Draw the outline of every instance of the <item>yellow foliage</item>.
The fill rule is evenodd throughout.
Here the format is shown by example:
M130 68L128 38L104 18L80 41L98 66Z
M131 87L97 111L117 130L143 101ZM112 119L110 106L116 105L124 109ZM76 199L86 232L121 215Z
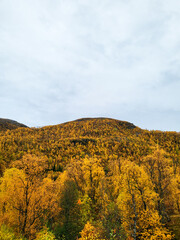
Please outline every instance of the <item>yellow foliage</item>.
M123 217L122 224L129 235L135 238L138 236L138 239L155 239L154 236L158 239L171 239L172 237L170 233L161 225L161 219L157 212L155 208L157 199L157 195L153 189L153 185L149 177L142 167L139 166L134 163L127 161L125 165L123 166L122 171L123 172L122 179L122 187L121 192L117 200L118 205Z
M171 239L170 235L161 222L168 223L171 214L178 214L180 210L180 186L179 182L180 164L180 137L179 133L143 130L129 123L110 119L82 119L59 125L40 128L22 128L4 131L0 131L0 182L0 224L4 223L14 227L15 232L21 232L25 235L34 235L48 220L53 230L58 224L62 227L67 214L74 215L73 206L82 214L83 224L89 220L102 221L107 217L107 206L112 203L117 203L122 216L119 217L119 225L123 225L130 240L135 234L142 239ZM64 194L67 193L66 201L70 198L71 187L66 191L67 182L72 183L78 192L77 197L69 206L68 214L62 213L59 206ZM78 229L82 229L82 225L79 223ZM110 230L106 230L108 238Z
M57 187L54 181L48 178L42 179L42 175L36 174L35 169L36 165L32 165L31 158L29 157L29 161L24 169L11 168L6 170L3 177L1 178L0 189L0 218L1 224L3 223L15 228L17 232L30 236L35 234L37 230L41 228L42 224L44 224L47 220L57 216L60 210L58 205L57 192ZM28 164L32 169L29 170L29 175L27 174ZM32 159L33 162L33 156Z
M94 227L95 226L91 225L91 223L87 222L84 227L84 228L81 232L81 234L80 232L81 238L78 240L106 240L100 236L101 234L99 229Z

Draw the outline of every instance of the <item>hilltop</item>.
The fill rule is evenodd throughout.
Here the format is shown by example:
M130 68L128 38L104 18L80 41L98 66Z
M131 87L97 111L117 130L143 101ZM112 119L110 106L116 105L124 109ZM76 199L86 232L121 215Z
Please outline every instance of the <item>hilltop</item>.
M8 126L9 131L0 131L0 156L7 167L10 162L21 158L26 152L38 155L44 155L51 159L51 163L54 169L63 168L74 159L84 158L86 155L101 158L105 165L112 157L120 157L137 160L152 152L157 146L157 145L165 150L172 156L176 156L179 152L180 140L180 134L176 132L150 131L142 129L129 122L106 118L83 118L61 124L36 128L29 128L23 124L18 123L12 120L2 120L4 126Z
M27 127L27 126L16 121L8 119L0 118L0 131L4 131L9 130L16 129L20 127Z

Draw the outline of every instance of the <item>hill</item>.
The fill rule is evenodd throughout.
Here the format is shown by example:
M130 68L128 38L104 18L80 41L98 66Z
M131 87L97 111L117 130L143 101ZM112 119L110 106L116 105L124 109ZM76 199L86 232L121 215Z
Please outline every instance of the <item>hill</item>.
M84 118L61 124L36 128L30 128L9 120L15 127L0 131L0 174L5 181L7 169L14 167L24 171L27 180L34 179L27 185L33 187L31 191L35 191L35 186L40 187L44 195L42 197L38 191L32 197L40 204L39 196L52 207L41 210L47 205L39 206L39 221L35 220L35 225L27 225L26 229L21 229L21 221L15 230L30 239L34 238L33 231L40 230L45 222L56 235L56 239L62 239L64 234L65 239L74 240L83 228L85 232L94 227L102 239L123 239L144 239L143 236L153 236L153 239L172 239L168 228L176 234L176 240L180 237L179 229L180 199L179 195L180 163L180 133L174 132L152 131L144 130L128 122L107 118ZM24 219L22 208L27 205L23 202L20 211L12 216L8 211L5 221L11 216L10 220L22 214L18 219ZM17 199L16 194L7 196L13 196L15 200L10 199L10 204ZM57 211L53 212L53 204L57 204ZM14 176L10 171L8 180ZM57 203L51 201L58 196ZM51 216L49 221L46 217L47 213ZM16 180L20 184L24 178L20 177L20 181ZM137 231L135 238L132 231ZM22 189L26 181L20 188L20 195ZM31 211L33 210L34 203L32 202ZM14 208L21 204L22 199ZM6 210L13 209L12 205ZM38 211L37 205L34 211ZM56 190L50 191L51 187ZM89 220L92 226L88 225ZM21 172L17 172L18 177ZM56 212L61 215L56 216ZM10 226L15 226L9 222ZM28 218L25 223L28 224ZM4 207L2 207L4 215ZM138 216L136 220L135 214Z
M73 159L80 158L84 158L86 155L101 158L104 164L111 158L116 156L118 158L120 157L137 160L146 155L152 153L153 149L157 147L157 144L166 151L173 157L179 155L180 138L180 134L175 132L149 131L143 130L131 123L123 121L107 118L85 118L57 125L47 126L40 128L28 128L24 125L11 120L6 120L3 126L8 125L9 130L11 125L11 131L4 131L4 127L0 134L0 157L5 163L8 166L10 162L21 158L26 153L44 155L51 159L52 164L54 168L64 168Z
M0 118L0 131L4 131L9 130L16 129L20 127L27 127L27 126L16 121L8 119Z

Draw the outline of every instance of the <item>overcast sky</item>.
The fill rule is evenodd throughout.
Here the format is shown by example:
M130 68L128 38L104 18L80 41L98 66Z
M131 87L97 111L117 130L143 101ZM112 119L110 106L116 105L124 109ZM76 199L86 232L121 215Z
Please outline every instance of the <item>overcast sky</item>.
M0 0L0 117L12 119L30 126L40 126L56 124L84 117L109 117L131 122L140 127L146 129L167 130L180 131L180 0L174 0L34 0Z

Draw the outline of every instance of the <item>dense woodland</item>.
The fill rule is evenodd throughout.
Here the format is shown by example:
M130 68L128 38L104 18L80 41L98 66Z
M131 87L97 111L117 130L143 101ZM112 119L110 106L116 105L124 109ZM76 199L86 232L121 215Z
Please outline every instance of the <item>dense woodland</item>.
M98 118L94 119L82 119L58 125L39 128L29 128L23 125L18 125L13 122L0 122L0 240L34 239L39 240L47 239L76 240L138 240L142 239L161 240L180 239L180 133L142 130L130 123L106 118Z

